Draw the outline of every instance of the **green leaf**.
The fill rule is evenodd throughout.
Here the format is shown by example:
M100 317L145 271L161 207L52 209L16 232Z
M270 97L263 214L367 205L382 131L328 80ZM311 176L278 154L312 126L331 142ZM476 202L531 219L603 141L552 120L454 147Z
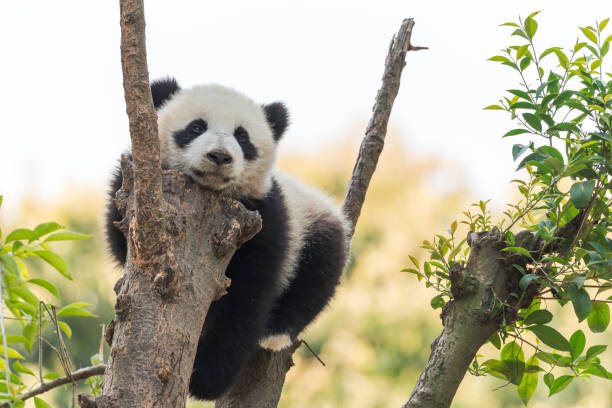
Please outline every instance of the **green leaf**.
M491 344L499 350L500 348L501 350L501 340L497 332L495 332L488 340Z
M581 330L576 330L570 338L570 354L574 360L578 358L584 350L586 343L586 338L584 334Z
M552 313L546 310L536 310L530 314L525 318L523 323L526 325L542 324L546 324L552 321L553 316Z
M501 56L496 56L489 58L490 61L499 62L510 62L510 61L507 57Z
M445 304L445 302L441 294L440 294L431 299L430 304L433 309L435 309L442 308Z
M545 344L557 350L564 351L570 351L570 346L569 342L565 339L563 335L556 330L549 326L541 325L535 325L526 328L531 331Z
M47 223L42 223L35 227L33 232L37 235L36 238L39 238L49 233L65 227L55 222L45 222Z
M530 96L527 92L520 90L514 89L507 90L507 91L526 100L530 102L531 100Z
M530 65L531 59L529 56L527 56L522 59L521 60L519 65L522 72L524 70Z
M490 105L482 109L486 110L505 110L502 106L496 105Z
M15 371L33 376L36 376L32 371L22 365L19 361L15 361L13 364L13 367Z
M12 287L8 288L9 292L13 293L21 298L30 304L36 307L38 307L39 299L26 287Z
M591 31L587 28L579 27L580 29L587 38L594 43L597 44L597 36Z
M525 31L530 39L533 38L537 30L538 26L537 22L531 17L527 17L524 23L524 27Z
M26 240L30 242L34 240L38 237L37 236L35 232L28 229L21 228L13 230L7 237L6 236L5 243L6 243L18 240Z
M550 389L553 384L554 380L554 375L550 373L546 373L543 378L545 383L549 389Z
M536 106L530 102L522 101L520 101L515 103L510 106L511 109L528 109L535 110L536 108Z
M609 306L606 302L592 301L592 308L587 318L588 325L590 329L593 333L600 333L605 331L609 324L610 320L610 311Z
M87 239L91 237L91 235L68 231L62 231L49 235L43 242L59 241L70 240L82 240Z
M522 380L525 368L524 357L523 351L518 343L513 340L504 346L501 352L501 359L508 369L507 373L509 374L509 381L516 385L520 385Z
M520 384L517 388L517 391L521 400L524 404L526 406L533 395L537 387L538 381L538 373L536 370L535 372L525 373ZM537 357L534 354L527 362L527 366L539 366Z
M511 375L508 366L503 362L498 360L490 359L482 363L482 366L487 367L489 374L496 377L504 380L508 380Z
M540 119L535 114L531 113L523 113L522 115L525 121L533 128L539 132L543 131L542 130L542 127Z
M71 338L72 334L72 331L69 325L66 323L62 321L58 321L58 325L61 330L65 333L68 338Z
M607 18L600 22L598 27L600 32L604 30L607 25L609 21L609 18Z
M531 282L539 278L539 276L534 274L527 274L523 276L522 276L519 282L519 285L520 289L524 291L528 287Z
M570 198L576 208L583 208L587 207L593 193L595 186L595 180L587 180L589 181L578 182L573 184L570 189Z
M505 252L511 252L518 253L525 256L529 258L533 258L532 257L528 250L524 248L520 247L507 247L503 249L500 251Z
M9 358L21 359L25 359L19 352L9 347L7 347L7 354ZM0 343L0 356L3 356L4 354L4 348Z
M51 405L50 405L41 399L37 398L39 397L34 397L35 408L52 408Z
M549 393L549 397L555 394L560 392L564 389L570 384L574 377L569 375L565 375L555 379L550 389Z
M575 124L567 122L564 122L556 124L555 125L549 128L549 130L558 130L571 131L578 134L580 133L580 130Z
M587 351L586 355L586 359L589 360L593 359L593 358L602 353L607 349L607 345L597 345L590 347Z
M413 268L405 268L400 271L401 272L411 273L415 275L416 275L417 279L420 281L422 278L423 277L421 273L417 270Z
M513 136L525 133L530 133L529 130L525 129L514 129L507 132L507 133L502 136L502 137L506 137Z
M0 261L8 271L16 276L18 276L19 270L19 268L13 257L7 254L4 254L0 255Z
M97 316L79 306L78 307L79 303L74 303L64 307L57 312L57 317L75 316L96 317Z
M567 289L569 295L575 312L579 320L582 321L587 318L587 317L591 311L592 306L590 297L588 293L584 288L578 289L575 284L570 284Z
M513 160L516 161L525 151L529 149L529 146L527 146L519 144L515 144L512 148L512 152Z
M34 278L33 279L29 279L27 282L44 288L57 298L60 298L59 289L58 291L57 287L50 282L44 279Z
M59 272L68 279L72 280L71 276L68 272L68 268L64 260L58 255L51 251L45 250L40 250L32 252L37 256L44 260L52 266Z
M513 22L507 22L499 25L501 26L505 26L520 27L519 25Z

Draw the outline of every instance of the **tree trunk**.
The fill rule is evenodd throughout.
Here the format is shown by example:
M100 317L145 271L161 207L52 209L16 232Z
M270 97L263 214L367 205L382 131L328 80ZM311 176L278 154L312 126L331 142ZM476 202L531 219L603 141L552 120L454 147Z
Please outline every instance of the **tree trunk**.
M454 299L446 305L442 313L444 329L441 335L433 341L429 360L404 408L438 408L449 407L460 384L469 366L478 350L499 327L498 319L491 315L495 297L505 298L507 272L500 251L505 245L498 230L490 232L478 233L470 233L471 237L469 241L472 247L466 268L456 267L451 272L451 277Z
M257 213L246 210L240 203L203 189L188 177L177 171L165 171L163 177L165 209L164 216L167 233L171 238L167 253L159 255L167 261L160 265L156 274L143 273L132 261L129 253L124 275L117 283L116 319L113 331L111 352L103 382L102 396L96 399L98 408L163 407L181 407L185 406L197 345L208 307L212 301L221 297L230 283L224 272L236 248L256 234L261 228L261 219ZM126 212L126 217L121 224L122 229L133 227L135 201L130 187L133 179L131 164L124 156L122 163L124 185L117 195L120 209Z

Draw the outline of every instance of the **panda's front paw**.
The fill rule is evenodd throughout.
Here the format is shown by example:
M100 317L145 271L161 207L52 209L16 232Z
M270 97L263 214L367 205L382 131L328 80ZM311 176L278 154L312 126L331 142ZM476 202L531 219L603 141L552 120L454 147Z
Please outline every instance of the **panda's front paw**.
M280 351L290 346L293 342L289 334L284 333L282 334L276 334L265 337L259 340L259 345L263 348L273 351Z

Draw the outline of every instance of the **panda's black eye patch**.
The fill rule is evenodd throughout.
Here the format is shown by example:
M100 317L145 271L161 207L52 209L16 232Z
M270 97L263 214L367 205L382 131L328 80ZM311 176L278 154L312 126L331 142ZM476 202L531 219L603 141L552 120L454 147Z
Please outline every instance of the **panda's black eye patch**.
M182 148L189 144L189 143L202 134L207 131L207 124L205 120L201 119L196 119L191 122L183 129L174 133L174 138L177 145Z
M254 160L257 156L257 150L250 140L248 132L241 125L234 130L234 136L237 141L241 147L243 153L246 160Z

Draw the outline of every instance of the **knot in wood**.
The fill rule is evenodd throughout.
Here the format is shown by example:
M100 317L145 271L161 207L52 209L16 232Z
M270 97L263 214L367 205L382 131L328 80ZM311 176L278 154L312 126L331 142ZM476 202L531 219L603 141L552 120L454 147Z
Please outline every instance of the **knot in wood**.
M173 373L173 369L168 365L164 365L160 367L159 368L157 372L157 376L163 383L167 383L170 379Z
M126 316L130 309L131 297L128 295L123 294L119 294L116 301L115 308L117 319L121 320Z

